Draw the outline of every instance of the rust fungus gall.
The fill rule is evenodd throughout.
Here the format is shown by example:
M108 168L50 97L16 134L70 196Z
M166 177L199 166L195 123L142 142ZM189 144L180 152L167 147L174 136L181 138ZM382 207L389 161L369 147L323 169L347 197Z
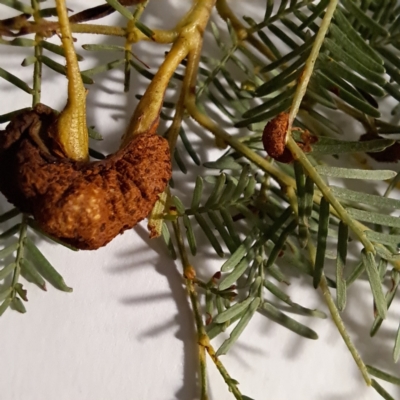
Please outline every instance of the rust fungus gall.
M262 140L264 148L270 157L276 159L283 155L285 151L286 139L286 135L288 126L288 122L289 114L285 113L281 113L271 120L267 124L263 132Z
M4 131L0 131L0 190L8 200L23 212L32 214L43 230L49 234L80 249L96 249L107 244L117 235L134 226L149 214L160 194L165 188L171 176L171 168L169 147L167 141L159 136L151 133L144 133L133 138L131 142L114 154L101 161L95 162L77 162L61 156L55 138L54 128L58 117L50 108L40 104L32 110L20 114L13 119Z
M281 113L270 121L269 121L264 129L262 139L263 145L268 155L277 161L284 163L290 163L294 160L292 154L286 147L286 137L288 126L289 113ZM294 127L293 130L302 131L301 141L296 143L305 153L312 152L312 144L318 141L317 137L312 135L306 130Z

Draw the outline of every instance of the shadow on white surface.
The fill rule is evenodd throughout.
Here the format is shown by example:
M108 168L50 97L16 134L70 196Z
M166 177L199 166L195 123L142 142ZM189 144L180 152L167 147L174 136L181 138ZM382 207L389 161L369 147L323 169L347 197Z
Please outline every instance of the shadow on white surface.
M148 233L143 226L139 226L134 229L142 241L143 248L149 250L153 258L152 263L157 273L166 278L170 291L165 293L151 295L150 297L129 297L121 299L120 303L128 307L136 307L143 303L154 303L158 304L164 300L172 298L177 308L177 312L174 318L159 323L143 331L135 329L136 333L136 338L138 341L160 339L162 342L162 337L165 332L172 329L177 330L174 335L183 344L182 377L182 386L175 394L176 400L184 400L196 398L198 390L197 385L198 348L196 342L196 334L194 326L193 315L189 305L186 291L183 285L183 281L182 276L179 272L180 268L168 255L165 247L161 240L149 240ZM135 260L136 249L130 258ZM162 343L157 343L156 346L162 346ZM133 269L138 265L132 265Z

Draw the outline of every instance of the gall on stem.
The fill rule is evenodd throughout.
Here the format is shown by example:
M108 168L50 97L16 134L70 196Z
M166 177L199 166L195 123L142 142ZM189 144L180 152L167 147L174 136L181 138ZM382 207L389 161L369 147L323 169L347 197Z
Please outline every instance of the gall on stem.
M83 85L73 45L65 3L61 0L56 1L62 39L67 61L68 95L67 105L59 115L43 103L16 116L0 135L0 170L7 172L0 175L0 190L8 200L23 212L32 214L43 231L77 248L92 250L105 245L117 235L134 226L150 213L159 196L165 189L171 176L171 162L168 142L156 134L159 119L158 115L136 135L129 137L118 152L99 162L88 162L88 136L86 122L86 90Z

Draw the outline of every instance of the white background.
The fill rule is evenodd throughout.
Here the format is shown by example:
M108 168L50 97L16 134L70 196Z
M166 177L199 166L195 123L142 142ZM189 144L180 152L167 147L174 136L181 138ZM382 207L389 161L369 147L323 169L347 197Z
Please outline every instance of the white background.
M1 400L191 400L197 398L197 352L192 314L182 282L180 263L171 261L161 240L149 241L145 221L133 230L118 237L105 248L92 252L73 252L39 238L40 248L74 290L72 294L61 293L49 285L47 294L30 283L23 283L28 290L27 314L23 315L9 309L0 320L0 396ZM242 393L257 400L300 400L379 399L372 389L366 387L352 359L331 320L310 319L294 316L318 332L320 340L312 341L301 338L257 314L230 354L221 358L233 378L239 380ZM143 81L135 77L132 81L133 88L128 96L122 93L122 69L97 76L95 88L90 88L88 100L88 125L94 125L105 137L104 142L93 144L96 148L110 152L115 151L124 128L134 108L134 94L143 92ZM399 375L400 369L391 363L391 349L400 312L391 311L378 336L371 340L367 334L373 320L371 298L367 284L363 282L351 288L344 318L354 341L366 362ZM183 0L152 0L146 13L149 26L171 27L188 6ZM66 80L44 67L44 74L42 102L60 110L65 103ZM32 67L17 67L31 49L0 46L0 67L10 70L31 84ZM0 114L31 105L31 97L4 81L0 80ZM324 303L320 294L310 288L310 280L293 276L293 286L286 289L295 301L312 309ZM210 398L214 400L233 399L222 380L209 359ZM104 38L78 35L77 49L85 58L84 69L118 57L114 54L106 55L99 60L94 53L89 54L79 47L84 43L102 42ZM194 261L200 275L206 277L219 268L221 261L209 256L208 246L200 246L200 254ZM144 46L140 44L134 48L155 71L165 49L155 44ZM214 158L215 152L204 152L212 143L210 136L196 128L192 140L205 162ZM241 13L256 16L262 1L232 1ZM178 187L182 187L185 179L193 181L198 169L185 178L177 171ZM0 18L13 15L8 8L0 5ZM395 398L400 398L400 391L389 384L388 389ZM0 214L11 207L1 198ZM76 11L80 2L69 1L68 6ZM107 21L123 20L117 14ZM112 39L112 43L123 44L123 39ZM99 2L85 2L85 7ZM63 59L51 56L62 63Z

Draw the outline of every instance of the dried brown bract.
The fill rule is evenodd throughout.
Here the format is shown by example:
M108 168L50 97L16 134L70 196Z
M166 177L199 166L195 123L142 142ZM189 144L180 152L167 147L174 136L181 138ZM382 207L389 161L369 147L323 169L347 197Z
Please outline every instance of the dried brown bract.
M163 192L171 175L171 167L169 147L166 140L152 133L145 133L137 136L125 147L102 161L86 163L74 161L61 157L53 151L55 144L53 132L57 118L56 114L46 106L38 105L31 111L25 112L14 118L4 131L0 131L0 189L7 199L22 211L33 215L44 231L80 249L96 249L105 245L117 235L134 226L148 215L155 203L159 194Z

